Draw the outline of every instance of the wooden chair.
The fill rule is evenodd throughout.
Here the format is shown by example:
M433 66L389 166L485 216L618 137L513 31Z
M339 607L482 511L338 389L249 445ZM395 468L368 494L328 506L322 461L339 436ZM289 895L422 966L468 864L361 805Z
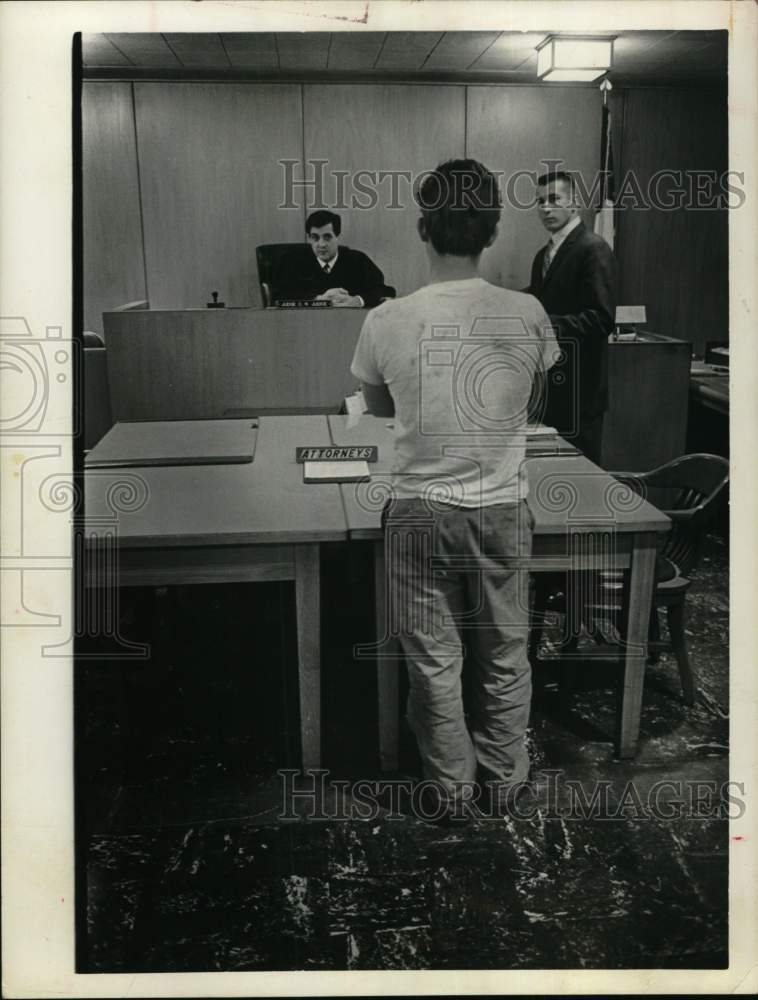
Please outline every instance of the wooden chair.
M696 691L696 678L687 653L684 612L685 596L691 584L690 577L699 560L705 531L718 512L718 505L728 485L729 462L720 456L705 454L692 454L678 458L646 473L616 472L610 473L664 512L672 521L672 531L666 536L656 564L656 585L651 612L648 649L654 661L663 650L672 652L678 665L685 704L693 705ZM601 617L611 617L619 632L623 635L622 609L623 580L621 574L601 573L594 589L597 599L584 607L583 620L590 625L590 634L597 635L594 625ZM534 610L543 610L548 607L566 613L566 597L553 586L553 595L549 598L547 581L540 581ZM669 639L661 640L658 608L666 608ZM539 625L530 636L530 654L535 658L542 630ZM576 649L576 635L567 640L572 652Z

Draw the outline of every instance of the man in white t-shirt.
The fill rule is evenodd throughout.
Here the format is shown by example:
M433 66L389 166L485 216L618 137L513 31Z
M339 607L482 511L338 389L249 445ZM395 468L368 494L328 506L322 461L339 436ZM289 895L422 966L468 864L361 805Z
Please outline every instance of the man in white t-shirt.
M480 253L494 241L500 216L500 197L494 176L474 159L449 161L427 175L416 196L422 212L417 225L430 265L430 283L411 295L379 306L365 320L350 370L361 380L368 410L380 416L394 415L395 455L392 476L393 498L385 510L388 604L396 616L392 624L405 654L409 676L408 720L418 742L426 776L438 787L444 808L454 814L473 793L475 781L489 782L503 804L528 777L529 761L524 743L531 698L531 674L527 656L528 572L523 565L531 550L532 518L525 501L527 487L523 469L527 412L534 378L553 364L558 350L547 315L534 297L492 286L478 275ZM462 696L463 642L471 672L467 727Z

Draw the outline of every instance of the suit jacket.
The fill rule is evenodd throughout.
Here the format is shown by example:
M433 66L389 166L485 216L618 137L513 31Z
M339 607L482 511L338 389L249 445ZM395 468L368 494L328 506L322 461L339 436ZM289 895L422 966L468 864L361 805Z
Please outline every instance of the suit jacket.
M335 287L345 288L350 295L360 295L368 308L378 305L384 297L394 297L394 290L385 285L383 273L366 254L343 245L339 247L337 260L328 276L324 271L310 246L304 245L286 253L283 257L274 279L274 299L311 299Z
M566 238L557 250L543 281L542 264L546 248L540 249L533 262L529 292L539 300L554 325L558 342L568 359L567 378L560 384L550 378L544 422L563 430L569 428L576 422L572 415L578 412L580 425L589 422L608 408L607 367L608 338L614 329L616 298L616 261L610 248L604 240L580 224Z

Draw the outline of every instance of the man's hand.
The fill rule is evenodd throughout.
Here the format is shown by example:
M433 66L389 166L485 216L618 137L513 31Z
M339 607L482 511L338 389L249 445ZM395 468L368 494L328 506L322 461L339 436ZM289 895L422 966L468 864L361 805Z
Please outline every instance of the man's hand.
M333 306L338 307L361 307L365 304L360 296L352 296L343 288L333 288L316 297L319 299L331 301Z

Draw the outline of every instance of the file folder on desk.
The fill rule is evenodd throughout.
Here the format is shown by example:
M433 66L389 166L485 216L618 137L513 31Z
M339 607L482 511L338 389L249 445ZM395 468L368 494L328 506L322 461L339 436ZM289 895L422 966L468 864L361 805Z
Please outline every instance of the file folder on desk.
M85 458L86 468L108 468L134 466L168 466L248 463L253 461L257 439L258 421L247 419L218 419L212 420L148 421L118 422Z

